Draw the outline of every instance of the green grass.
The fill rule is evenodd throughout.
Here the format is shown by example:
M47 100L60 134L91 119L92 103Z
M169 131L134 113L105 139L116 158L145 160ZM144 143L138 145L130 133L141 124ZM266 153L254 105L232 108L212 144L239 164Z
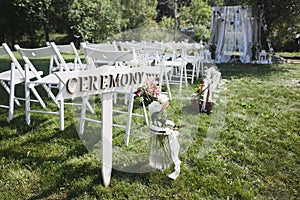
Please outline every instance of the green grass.
M296 52L276 52L276 54L283 56L291 57L298 56L299 57L300 55L300 51Z
M33 115L31 126L26 126L25 121L24 107L16 108L14 120L8 125L7 120L7 110L0 108L0 193L1 199L300 199L300 128L299 124L300 118L300 64L264 65L254 65L230 64L217 66L222 74L222 78L228 80L224 86L228 89L219 94L220 98L226 100L219 105L223 110L222 114L217 108L210 116L203 113L195 115L196 124L198 128L193 141L187 150L179 156L182 161L181 168L181 173L177 180L173 181L166 176L173 169L137 174L113 170L110 187L103 187L100 162L86 150L76 131L72 110L67 106L65 122L66 128L63 132L59 130L58 116ZM204 153L205 145L209 139L213 140L213 145ZM215 138L207 138L209 132L216 133ZM130 142L133 151L140 150L133 148L134 141ZM120 145L124 138L120 137ZM3 94L0 101L4 101Z

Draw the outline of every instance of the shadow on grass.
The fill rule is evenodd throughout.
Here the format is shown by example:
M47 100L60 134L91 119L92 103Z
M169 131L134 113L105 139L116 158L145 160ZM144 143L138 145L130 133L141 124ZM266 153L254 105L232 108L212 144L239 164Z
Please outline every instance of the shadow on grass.
M44 125L43 125L47 120L40 118L34 120L34 124L27 126L26 124L12 123L8 125L10 129L15 129L13 136L2 138L2 142L7 143L0 148L0 157L13 161L12 165L16 165L14 170L21 170L25 169L34 174L41 174L38 184L39 192L29 199L41 199L62 193L71 193L67 195L73 197L81 193L77 191L86 191L90 188L92 189L95 184L102 184L100 163L93 158L88 153L78 136L74 125L70 125L63 131L56 129L49 131L42 132L38 129L43 129ZM76 182L84 181L85 178L92 181L88 184L77 184ZM19 121L17 117L15 122ZM36 129L38 131L32 131Z
M56 120L57 116L37 115L32 115L32 122L29 126L25 122L23 114L17 116L11 123L7 123L5 119L0 121L2 127L9 129L11 133L7 134L3 134L1 139L4 144L0 149L0 157L13 161L12 166L16 164L16 170L29 170L31 173L36 174L40 177L37 183L39 191L28 199L51 199L61 195L67 198L80 198L85 191L91 194L96 192L94 187L104 187L101 172L101 164L93 155L89 154L78 135L74 124L72 123L66 127L64 131L60 131L58 124L53 124ZM114 170L111 176L118 180L125 179L132 183L138 181L147 183L149 179L147 174L131 174Z

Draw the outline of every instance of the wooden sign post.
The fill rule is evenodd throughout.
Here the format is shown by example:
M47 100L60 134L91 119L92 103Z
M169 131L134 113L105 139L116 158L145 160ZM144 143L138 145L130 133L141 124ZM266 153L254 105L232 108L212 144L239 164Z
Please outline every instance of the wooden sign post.
M112 167L112 128L113 120L112 122L113 102L113 93L119 90L130 89L130 87L138 87L144 84L146 77L146 72L138 68L129 69L120 69L116 72L111 66L104 66L93 70L83 71L79 71L57 72L55 74L60 80L64 85L63 89L59 93L57 99L72 99L76 97L80 97L92 95L97 94L101 94L102 106L102 137L101 135L102 143L102 174L104 185L108 186L110 182Z
M112 169L112 112L113 108L112 93L104 93L101 98L102 102L102 137L101 135L102 143L102 173L103 181L105 186L108 186L110 182L111 173Z

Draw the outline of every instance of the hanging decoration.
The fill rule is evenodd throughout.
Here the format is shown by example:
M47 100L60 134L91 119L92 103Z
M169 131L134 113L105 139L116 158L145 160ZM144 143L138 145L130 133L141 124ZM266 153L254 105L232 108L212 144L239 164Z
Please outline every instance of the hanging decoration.
M234 62L239 61L243 63L248 63L259 60L259 55L262 50L269 51L273 51L270 42L266 41L269 49L263 49L262 44L261 38L262 28L265 34L266 27L262 27L263 21L263 8L255 9L250 6L223 6L219 7L212 7L212 29L209 44L215 59L215 63L223 63Z

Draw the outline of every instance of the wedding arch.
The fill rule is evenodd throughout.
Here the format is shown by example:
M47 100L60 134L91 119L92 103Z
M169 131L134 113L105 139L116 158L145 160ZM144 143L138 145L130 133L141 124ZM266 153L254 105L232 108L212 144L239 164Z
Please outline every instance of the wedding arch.
M262 47L262 34L267 31L267 27L264 23L263 16L263 6L256 8L250 6L220 6L212 8L212 16L211 23L212 27L210 39L209 44L216 63L225 63L239 61L243 63L249 63L255 60L258 60L261 52L267 52ZM266 36L268 34L264 34L264 39L268 46L268 51L271 52L273 51L269 40Z

